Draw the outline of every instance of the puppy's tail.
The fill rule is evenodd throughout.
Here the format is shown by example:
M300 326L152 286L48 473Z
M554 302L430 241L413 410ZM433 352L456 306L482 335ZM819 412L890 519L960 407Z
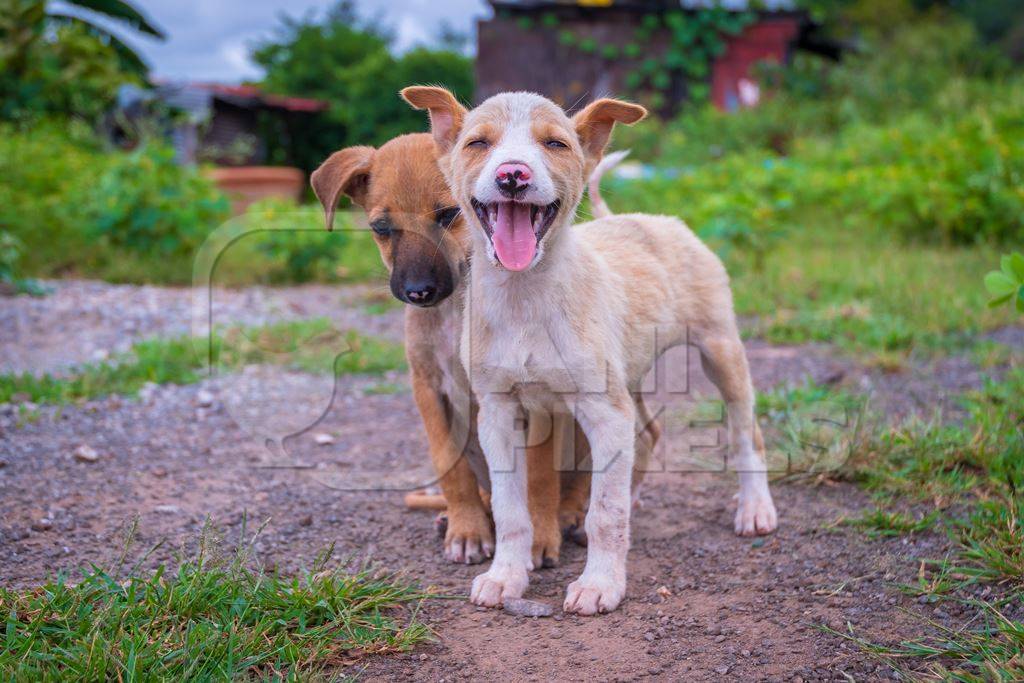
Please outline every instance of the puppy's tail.
M603 175L616 166L629 155L630 150L620 150L604 156L591 174L589 179L588 190L591 202L591 212L595 218L602 218L614 215L600 195L600 181Z

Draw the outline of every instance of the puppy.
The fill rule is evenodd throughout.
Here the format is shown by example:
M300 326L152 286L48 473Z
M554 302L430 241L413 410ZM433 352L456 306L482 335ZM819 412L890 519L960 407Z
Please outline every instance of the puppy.
M391 294L407 304L405 315L406 348L414 397L426 431L431 459L443 494L448 519L444 542L444 557L455 563L477 563L492 555L494 546L492 527L486 506L487 470L476 434L476 408L457 349L462 326L463 282L468 264L469 231L437 166L437 151L429 134L414 134L397 137L377 149L363 146L346 148L333 154L312 175L311 184L324 209L328 228L332 226L335 207L342 193L366 210L382 260L389 272ZM528 455L530 477L529 504L535 533L530 554L535 567L555 565L559 559L563 526L583 542L582 530L590 477L568 472L561 479L553 464L555 441L562 451L571 447L571 440L564 437L565 424L558 423L545 435L535 422ZM657 439L657 427L641 406L640 461L652 450ZM578 438L569 458L582 459L588 455L585 439Z
M699 348L705 371L725 399L729 431L729 461L739 473L739 501L734 528L741 535L767 534L776 528L777 516L768 487L762 441L753 415L754 395L745 354L738 332L727 275L721 261L676 218L642 215L613 216L571 228L588 173L599 163L615 123L633 124L647 114L641 106L610 99L595 100L571 119L551 101L531 93L500 93L468 112L448 91L434 87L409 87L401 93L413 107L428 110L441 165L456 200L472 224L473 260L460 350L479 404L478 433L490 471L497 548L490 569L472 582L471 601L491 607L524 593L531 564L531 523L526 500L526 476L509 434L522 411L564 411L575 417L589 441L593 469L587 518L588 556L583 574L567 588L564 610L588 615L616 609L625 594L636 408L633 396L660 353L672 346L689 343Z

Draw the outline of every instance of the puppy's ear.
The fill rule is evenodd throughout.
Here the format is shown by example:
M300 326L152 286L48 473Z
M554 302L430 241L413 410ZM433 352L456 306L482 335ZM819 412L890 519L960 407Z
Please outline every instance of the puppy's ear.
M315 194L323 206L327 230L332 230L335 208L342 193L349 196L355 204L362 206L365 202L373 157L376 150L368 146L356 146L343 149L334 153L311 174L310 181Z
M608 142L615 123L632 124L644 118L648 112L640 105L613 99L604 98L592 102L574 116L572 121L589 164L596 163L601 157Z
M450 150L458 136L467 110L458 101L452 93L442 87L424 86L411 86L404 88L401 92L401 97L414 108L428 110L431 124L431 130L436 144L441 154L446 154Z

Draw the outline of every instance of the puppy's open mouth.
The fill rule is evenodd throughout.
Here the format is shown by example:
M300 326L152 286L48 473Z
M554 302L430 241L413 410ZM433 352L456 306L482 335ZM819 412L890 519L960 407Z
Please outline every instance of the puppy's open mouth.
M472 199L472 204L476 214L495 248L495 254L502 265L509 270L520 271L529 267L535 256L540 242L553 222L561 205L558 200L544 206L511 201L503 201L487 204Z

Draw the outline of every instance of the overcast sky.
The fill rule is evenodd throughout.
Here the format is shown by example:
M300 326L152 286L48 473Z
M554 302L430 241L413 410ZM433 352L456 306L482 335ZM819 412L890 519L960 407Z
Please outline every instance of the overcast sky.
M168 34L168 41L160 42L141 37L112 25L120 36L139 50L151 66L155 76L180 80L213 81L232 83L260 77L260 71L248 58L250 44L255 40L272 35L282 13L298 17L309 11L318 13L335 3L325 0L134 0L134 4ZM461 31L471 31L477 17L489 15L489 7L484 0L359 0L357 5L361 14L371 17L381 12L386 23L396 31L398 49L403 50L418 44L432 41L443 19ZM56 1L53 8L66 9Z

